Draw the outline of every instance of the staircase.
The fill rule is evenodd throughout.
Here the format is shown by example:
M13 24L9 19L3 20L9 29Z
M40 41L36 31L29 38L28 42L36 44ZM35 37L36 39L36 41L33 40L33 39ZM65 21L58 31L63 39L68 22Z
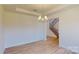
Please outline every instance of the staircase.
M60 22L59 21L59 18L55 18L53 21L52 18L50 22L49 23L49 27L52 32L58 37L56 38L59 38L59 34L58 29L57 29L54 27L56 23Z

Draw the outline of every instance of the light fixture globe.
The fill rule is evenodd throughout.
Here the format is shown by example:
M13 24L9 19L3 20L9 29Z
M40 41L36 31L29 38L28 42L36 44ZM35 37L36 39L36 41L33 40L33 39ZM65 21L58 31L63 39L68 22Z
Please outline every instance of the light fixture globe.
M40 16L39 15L38 20L41 20L43 18Z
M48 20L48 17L46 16L43 18L46 20Z
M38 20L44 21L49 19L48 18L47 16L46 16L38 16Z

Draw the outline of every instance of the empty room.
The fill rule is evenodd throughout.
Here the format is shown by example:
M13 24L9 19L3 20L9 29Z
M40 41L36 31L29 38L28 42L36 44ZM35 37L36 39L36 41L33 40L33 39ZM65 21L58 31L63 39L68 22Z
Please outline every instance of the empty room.
M78 27L79 23L79 6L78 4L74 5L76 4L0 4L0 54L78 54L79 52L79 25Z

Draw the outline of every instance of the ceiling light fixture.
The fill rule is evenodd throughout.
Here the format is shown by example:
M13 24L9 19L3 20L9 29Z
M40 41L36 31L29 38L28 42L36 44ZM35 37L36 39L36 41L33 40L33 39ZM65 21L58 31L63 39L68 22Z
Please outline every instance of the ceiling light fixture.
M48 20L48 18L49 17L45 16L45 20Z
M48 17L46 16L40 16L39 15L38 20L43 21L48 20Z
M42 17L40 16L39 15L38 20L41 20Z

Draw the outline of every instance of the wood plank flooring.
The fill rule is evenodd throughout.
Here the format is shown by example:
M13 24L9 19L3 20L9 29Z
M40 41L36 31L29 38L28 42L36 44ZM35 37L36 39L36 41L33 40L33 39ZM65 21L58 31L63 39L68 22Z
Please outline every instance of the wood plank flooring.
M13 47L9 48L6 48L4 53L7 54L74 54L76 53L69 50L62 48L59 47L58 39L50 37L48 39L43 41L43 40L36 42L31 43L23 45Z

